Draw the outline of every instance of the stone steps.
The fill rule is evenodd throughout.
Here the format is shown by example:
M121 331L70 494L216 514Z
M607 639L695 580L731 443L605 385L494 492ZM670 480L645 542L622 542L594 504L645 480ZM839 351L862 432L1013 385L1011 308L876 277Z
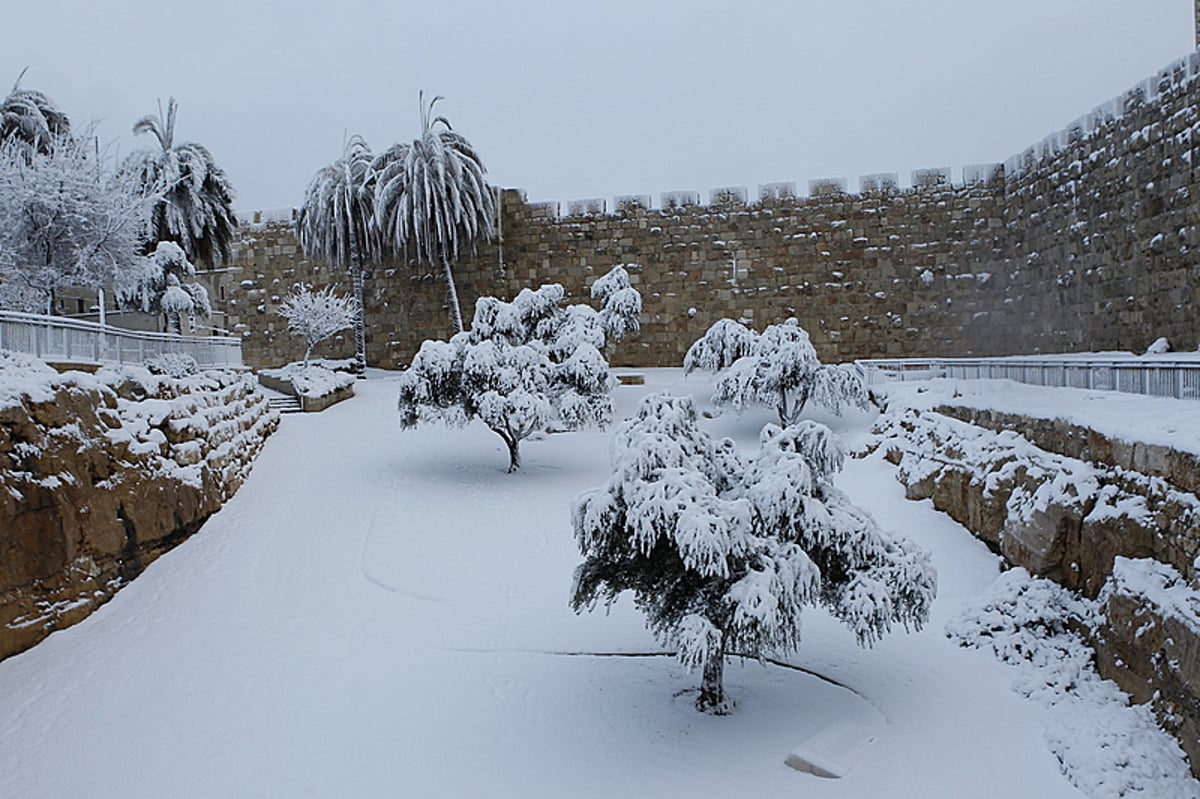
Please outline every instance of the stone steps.
M282 396L278 397L270 397L268 400L269 407L281 414L297 413L301 413L303 409L299 399L292 396Z

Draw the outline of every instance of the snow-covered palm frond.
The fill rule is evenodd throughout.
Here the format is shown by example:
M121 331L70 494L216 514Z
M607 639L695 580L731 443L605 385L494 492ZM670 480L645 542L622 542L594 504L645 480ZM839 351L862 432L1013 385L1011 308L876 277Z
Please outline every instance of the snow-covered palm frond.
M337 268L350 268L356 259L377 257L380 253L379 240L372 225L374 201L371 166L374 160L370 147L361 136L354 135L345 140L342 156L331 164L319 170L310 181L297 221L297 228L302 247L309 256L323 258Z
M160 145L159 151L136 151L126 159L123 170L136 176L147 186L161 186L163 196L154 209L152 221L155 241L173 241L178 243L191 259L215 265L230 260L234 230L238 224L231 207L236 193L226 174L218 165L208 149L194 141L175 145L176 100L170 97L165 114L160 106L158 115L148 115L138 120L133 127L134 134L151 133Z
M70 120L48 96L39 91L20 88L20 82L28 68L20 73L11 91L0 106L0 143L11 138L21 142L41 154L46 154L52 149L56 140L68 137L70 133Z
M478 153L466 138L454 131L445 117L433 117L433 108L443 97L437 96L426 106L421 93L421 136L410 143L395 145L380 156L373 166L374 200L376 211L375 224L389 247L431 264L439 263L443 266L456 328L461 331L463 326L450 266L463 249L479 239L492 239L495 231L495 198L485 178L486 170Z

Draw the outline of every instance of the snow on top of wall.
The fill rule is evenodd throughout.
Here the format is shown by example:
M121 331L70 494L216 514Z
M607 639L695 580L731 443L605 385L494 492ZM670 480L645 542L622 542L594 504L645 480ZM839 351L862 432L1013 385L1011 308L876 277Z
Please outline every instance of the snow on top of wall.
M919 410L930 410L940 405L954 405L1048 419L1059 419L1094 430L1111 439L1162 446L1189 453L1200 455L1200 414L1195 400L1180 400L1106 391L1035 386L1002 379L989 380L934 379L929 381L887 383L873 388L876 392Z
M1190 83L1200 76L1200 50L1164 67L1115 98L1100 104L1091 111L1002 162L966 165L959 172L957 181L951 168L914 169L910 172L907 188L901 185L898 172L861 175L859 179L859 192L890 190L934 190L955 186L972 186L985 183L1000 174L1011 177L1036 166L1040 160L1051 157L1075 141L1090 136L1106 125L1122 118L1126 112L1141 103L1157 102L1168 89ZM565 203L567 216L598 216L625 213L635 207L653 211L650 194L629 194L616 196L611 204L604 198L575 199ZM238 211L237 216L243 227L256 230L269 226L290 225L295 221L296 210L292 208ZM795 181L758 184L755 203L772 200L801 198L803 193L797 191ZM699 191L672 191L659 194L658 211L694 206L708 208L701 204ZM808 196L850 193L845 177L808 180ZM530 203L542 217L559 218L564 205L555 200ZM711 206L730 202L729 187L711 189ZM751 204L746 187L736 187L739 202Z
M259 230L269 226L286 225L292 225L296 218L297 210L290 207L239 211L234 212L241 226L253 230Z
M1111 584L1105 590L1142 599L1143 603L1158 608L1164 615L1177 620L1193 631L1200 631L1200 594L1191 588L1179 573L1171 566L1152 559L1132 559L1118 556L1114 561Z
M54 400L54 386L60 377L59 373L40 360L17 352L0 350L0 410L18 406L28 398L35 402L49 402Z

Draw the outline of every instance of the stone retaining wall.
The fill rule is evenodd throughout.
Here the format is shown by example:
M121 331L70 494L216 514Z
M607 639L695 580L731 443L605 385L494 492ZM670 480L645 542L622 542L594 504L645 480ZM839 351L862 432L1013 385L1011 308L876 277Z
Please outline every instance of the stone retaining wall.
M77 373L39 377L29 389L0 403L0 520L0 618L0 660L27 649L55 630L79 622L141 572L151 561L189 537L240 488L267 436L275 429L278 419L249 375L218 371L179 380L152 377L145 370L102 371L94 377ZM7 376L0 362L0 379Z
M1102 621L1091 633L1100 675L1118 682L1137 702L1151 702L1163 727L1176 734L1200 778L1200 498L1196 490L1197 473L1182 464L1195 463L1193 454L1107 439L1096 432L1057 420L1035 419L968 408L943 407L934 412L884 416L883 442L910 499L928 499L1015 565L1097 600Z

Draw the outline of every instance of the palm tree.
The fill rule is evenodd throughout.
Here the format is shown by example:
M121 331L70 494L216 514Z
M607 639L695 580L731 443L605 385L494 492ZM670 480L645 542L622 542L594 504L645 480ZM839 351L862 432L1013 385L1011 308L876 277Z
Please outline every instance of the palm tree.
M70 135L70 125L68 117L60 111L54 102L41 92L20 88L20 82L28 68L19 75L10 93L0 105L0 143L11 137L24 142L41 154L49 154L55 140Z
M235 192L224 171L217 166L210 151L202 145L190 142L174 144L177 101L171 97L164 118L160 102L159 115L144 116L133 127L134 134L151 132L160 143L161 151L141 151L131 154L122 169L135 173L144 186L162 186L163 198L152 211L152 236L148 243L150 249L159 241L175 241L191 259L213 265L230 260L233 235L237 222L232 208Z
M413 253L420 262L441 263L447 286L450 311L456 330L463 331L462 315L450 262L458 258L461 246L474 243L479 238L492 239L495 228L495 199L484 177L486 171L478 154L467 139L453 130L445 116L432 117L434 107L443 97L437 96L426 106L420 94L422 136L409 144L396 144L380 156L373 167L375 188L376 224L384 241L398 252Z
M302 248L309 257L325 258L332 266L350 269L354 294L358 306L355 324L356 369L360 374L366 365L364 311L364 258L377 259L381 250L379 237L373 225L373 195L370 168L374 158L366 142L358 135L345 140L342 158L318 171L311 180L297 220L297 229Z

